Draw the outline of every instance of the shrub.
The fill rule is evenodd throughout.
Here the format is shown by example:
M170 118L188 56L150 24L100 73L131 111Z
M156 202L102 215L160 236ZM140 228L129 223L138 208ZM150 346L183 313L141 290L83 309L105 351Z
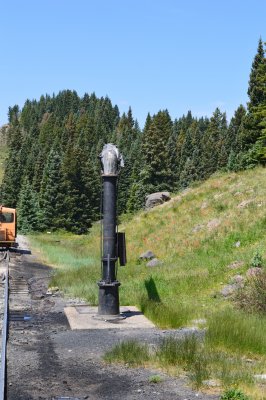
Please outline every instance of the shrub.
M235 296L234 299L238 307L248 312L258 312L266 314L266 271L262 269L260 273L254 276L250 277L246 284L244 288L238 291Z
M228 390L222 395L220 399L223 400L250 400L250 398L244 394L244 393L237 389L232 389Z
M153 375L149 377L149 382L152 383L158 383L162 382L163 379L162 378L160 375Z
M263 265L263 258L259 250L257 249L252 259L251 263L251 267L262 267Z

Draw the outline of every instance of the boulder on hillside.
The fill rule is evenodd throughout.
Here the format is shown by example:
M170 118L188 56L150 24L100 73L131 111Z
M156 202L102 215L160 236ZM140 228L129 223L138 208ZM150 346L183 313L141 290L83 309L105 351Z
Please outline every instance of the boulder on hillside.
M147 252L142 253L139 257L139 259L144 260L150 260L154 258L155 258L155 254L150 250L145 251Z
M243 288L244 286L245 279L242 275L238 274L238 275L233 276L231 279L230 283L232 284L236 284L240 287L238 288Z
M238 204L237 208L242 209L247 207L252 203L254 202L254 199L250 199L242 201L240 204Z
M248 278L252 278L256 277L261 274L263 273L263 269L260 267L252 267L247 270L246 275Z
M221 223L221 220L217 218L214 218L214 219L208 222L207 227L209 231L211 231L217 228L218 228Z
M158 260L157 258L153 258L153 259L149 261L146 265L148 267L154 267L159 266L163 264L162 261Z
M194 226L191 232L194 233L196 233L202 230L205 226L202 224L196 224L198 225Z
M145 207L146 209L150 209L165 202L170 200L171 198L170 193L168 192L157 192L146 196L146 200Z
M227 297L231 296L239 289L239 285L235 283L231 284L228 284L224 286L223 287L220 292L220 293L223 297Z
M244 264L244 262L242 261L235 261L233 262L226 267L229 269L236 269L241 268Z
M220 294L224 297L228 297L234 295L238 290L243 288L244 287L245 279L242 275L235 275L235 276L231 278L231 282L223 287L220 292Z

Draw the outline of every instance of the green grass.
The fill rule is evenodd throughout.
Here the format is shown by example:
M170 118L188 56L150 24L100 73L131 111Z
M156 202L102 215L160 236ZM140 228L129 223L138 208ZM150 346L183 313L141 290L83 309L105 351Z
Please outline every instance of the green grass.
M195 335L187 335L184 339L178 340L173 337L165 338L158 347L156 353L156 357L160 364L160 365L169 366L180 364L186 367L192 366L194 364L199 352L199 350L201 343L197 339Z
M51 286L59 286L61 290L64 290L67 295L71 297L76 297L85 299L93 305L97 304L98 298L98 287L96 287L97 278L99 281L99 274L100 264L98 259L91 254L89 249L86 248L87 240L87 236L77 236L62 232L58 232L51 234L41 234L33 235L29 237L33 247L37 249L37 253L40 260L44 262L48 262L51 266L58 268L55 275L51 281Z
M208 320L208 330L206 336L211 345L218 347L223 347L232 351L241 354L266 355L266 316L247 314L227 307L227 308L212 315Z
M173 306L163 302L157 302L150 300L143 296L138 305L141 311L145 314L147 318L157 321L157 326L163 328L167 327L170 328L174 328L177 326L184 326L190 322L190 318L193 313L192 305L187 305L183 302L175 303Z
M246 366L240 356L230 354L225 351L218 351L214 346L204 339L198 339L194 334L185 336L182 340L171 337L164 339L158 347L155 353L155 359L161 368L174 367L186 371L194 387L198 389L203 385L205 380L214 379L224 387L238 383L252 383L252 369Z
M142 344L134 340L129 340L117 345L111 350L105 354L104 359L107 362L119 362L125 363L132 366L140 365L144 365L150 358L149 350L147 344Z
M231 278L238 273L244 275L254 261L254 255L259 248L262 261L266 262L266 171L262 167L254 170L239 173L217 174L207 181L173 198L170 202L146 212L141 212L134 216L122 216L120 230L126 231L128 263L126 267L118 268L118 278L121 283L120 293L120 305L137 305L159 328L176 328L184 326L194 326L195 319L206 319L207 337L204 351L197 360L199 374L194 375L194 382L200 381L204 373L205 356L209 359L209 366L211 373L215 365L223 385L248 382L248 390L255 390L255 384L250 383L250 372L241 359L249 357L257 361L252 366L253 370L261 369L260 373L266 373L265 356L265 343L266 331L265 318L255 312L248 314L236 308L230 299L224 299L220 294L221 288L230 282ZM57 268L51 286L57 286L68 295L83 298L92 304L97 304L98 290L97 281L101 279L100 252L100 226L97 222L92 228L89 235L80 236L58 233L35 235L31 237L32 245L39 253L39 258ZM164 263L156 268L146 268L146 263L139 260L139 255L149 249ZM234 270L227 267L235 261L241 261L243 265ZM266 398L259 388L255 398L260 399ZM241 207L242 202L253 199L247 207ZM217 224L213 228L213 220ZM193 377L193 367L190 371Z
M171 336L164 339L153 350L149 349L147 344L142 344L136 341L125 341L118 344L104 356L104 360L109 363L114 362L135 366L144 365L156 367L176 375L185 373L188 377L193 387L197 389L204 387L204 382L214 378L222 387L227 388L231 386L247 384L252 385L253 381L253 375L257 369L252 365L247 364L239 355L233 355L223 351L218 351L213 347L211 347L209 342L202 339L200 341L194 334L188 335L181 339L177 339Z

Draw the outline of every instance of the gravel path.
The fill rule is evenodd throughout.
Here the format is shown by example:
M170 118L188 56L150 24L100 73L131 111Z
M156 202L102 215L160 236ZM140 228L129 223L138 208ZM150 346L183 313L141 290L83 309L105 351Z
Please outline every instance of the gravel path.
M59 296L46 295L47 288L52 271L49 267L37 263L33 255L28 254L24 251L12 258L12 276L18 277L27 282L29 290L29 295L17 293L10 306L11 312L19 312L27 318L22 321L11 321L8 345L8 357L7 364L8 374L7 383L8 387L7 394L7 400L54 400L65 399L122 400L155 399L166 400L219 399L218 395L209 395L194 391L189 386L189 382L185 377L176 379L161 372L142 368L129 368L125 366L107 365L102 361L103 353L121 340L134 338L152 345L156 344L161 338L170 335L182 336L187 330L180 330L162 331L154 328L150 329L136 329L128 331L123 331L119 329L71 331L63 311L65 304L72 302ZM154 374L162 376L162 381L158 383L150 383L149 378ZM20 246L28 249L27 241L21 236L19 240Z

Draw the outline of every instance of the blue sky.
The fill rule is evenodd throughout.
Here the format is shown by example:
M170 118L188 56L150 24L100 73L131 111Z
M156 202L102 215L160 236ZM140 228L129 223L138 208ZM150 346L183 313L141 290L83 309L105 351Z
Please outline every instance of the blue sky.
M0 9L1 58L0 69L0 125L7 122L8 107L17 104L22 107L26 99L38 99L43 94L52 94L64 89L76 90L79 95L95 92L97 96L108 96L114 104L118 105L121 113L131 107L142 128L148 112L152 114L167 108L173 119L181 116L189 110L196 116L210 116L217 106L230 118L240 103L246 105L249 74L260 36L266 42L266 0L82 0L14 0L1 2Z

